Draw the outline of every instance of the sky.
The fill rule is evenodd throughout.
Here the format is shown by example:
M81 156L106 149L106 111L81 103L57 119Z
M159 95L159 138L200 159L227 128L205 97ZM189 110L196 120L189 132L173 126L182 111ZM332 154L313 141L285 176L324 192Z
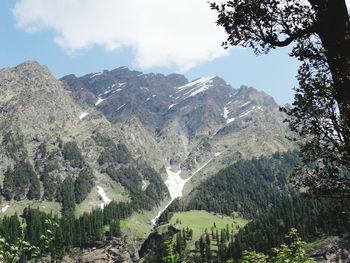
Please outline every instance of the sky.
M124 66L146 73L152 72L167 74L175 72L184 74L190 81L199 77L217 75L237 89L242 85L248 85L272 95L279 104L291 103L293 99L293 87L297 86L296 75L299 64L295 59L288 56L289 48L273 50L267 55L256 56L251 49L239 48L223 49L221 44L227 37L222 28L215 25L216 14L209 6L206 0L149 0L145 1L135 0L1 0L0 5L0 34L2 38L0 42L0 67L12 67L26 60L35 60L42 64L47 65L57 78L70 74L81 75Z

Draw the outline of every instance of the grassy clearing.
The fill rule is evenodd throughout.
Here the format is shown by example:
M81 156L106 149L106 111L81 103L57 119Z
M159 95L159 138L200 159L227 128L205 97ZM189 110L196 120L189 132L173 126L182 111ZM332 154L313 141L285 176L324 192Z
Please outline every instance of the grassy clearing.
M145 211L147 212L138 213L134 213L128 218L124 220L121 220L121 228L122 232L129 235L132 234L135 238L136 236L136 245L141 248L141 245L151 232L152 228L150 223L153 215L151 212Z
M216 223L216 229L221 230L219 229L225 228L228 224L230 228L238 231L238 229L246 225L248 221L242 218L238 217L233 218L225 215L216 214L205 211L191 210L192 211L180 212L174 213L174 214L169 223L171 225L175 225L178 229L182 229L187 227L193 230L193 239L192 237L193 244L197 240L199 240L201 236L206 230L210 233L212 228Z
M35 208L33 209L39 208L39 210L44 212L47 213L60 214L61 206L60 204L56 202L40 201L34 201L26 200L18 201L12 200L9 202L3 202L0 206L1 208L5 206L5 205L9 205L10 207L6 210L5 214L0 212L0 217L13 215L16 213L20 216L23 212L24 208L28 207Z

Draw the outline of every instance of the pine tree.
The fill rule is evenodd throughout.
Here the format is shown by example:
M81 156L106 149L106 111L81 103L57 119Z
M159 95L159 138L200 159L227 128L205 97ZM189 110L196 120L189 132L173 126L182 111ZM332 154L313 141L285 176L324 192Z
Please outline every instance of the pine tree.
M73 180L72 180L71 176L68 176L62 183L60 189L61 200L62 206L62 213L73 213L75 209L75 197Z

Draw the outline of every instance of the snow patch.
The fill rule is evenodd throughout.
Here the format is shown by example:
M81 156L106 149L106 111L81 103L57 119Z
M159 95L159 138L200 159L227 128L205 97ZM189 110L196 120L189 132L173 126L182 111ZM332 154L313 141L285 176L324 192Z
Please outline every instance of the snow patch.
M186 182L186 179L182 179L180 176L181 172L181 170L174 172L171 169L171 167L167 167L166 170L168 177L166 181L165 180L165 185L167 186L172 200L176 199L177 197L181 197L182 195L182 190Z
M86 117L89 113L83 112L84 113L80 114L79 119L81 120Z
M257 110L263 111L263 110L262 106L253 106L252 110L253 109L254 110L255 109L259 109Z
M230 113L227 107L224 107L223 117L226 119L228 118L228 114Z
M168 111L169 110L177 104L172 104L168 107Z
M234 118L230 118L226 120L227 125L228 124L234 121L236 119Z
M120 88L126 84L125 82L123 83L115 83L111 85L113 86L107 87L107 90L102 94L106 95L110 93L114 93L123 90ZM117 84L118 85L118 89L114 90L113 91L114 86L115 88Z
M103 74L102 72L98 72L96 73L94 73L91 77L90 75L90 79Z
M200 85L206 84L207 82L212 80L212 79L216 77L214 76L210 76L212 77L208 77L200 78L189 83L182 86L176 88L180 91L183 90L187 88L195 86Z
M249 101L244 103L240 106L243 107L251 103L251 101Z
M101 209L102 209L111 202L111 200L107 195L105 191L101 186L97 186L97 191L99 195L102 200L102 203L100 205Z
M165 185L166 185L170 194L171 199L162 210L159 211L156 217L151 220L152 227L153 226L154 226L161 215L173 201L177 198L182 196L182 191L185 185L191 178L205 167L208 163L212 161L213 157L208 161L194 172L191 176L185 179L180 178L181 170L176 171L176 172L172 171L171 167L167 167L166 170L168 177L166 181L165 180Z
M239 118L245 117L246 116L252 112L254 110L248 110L248 111L240 115Z
M95 104L95 106L99 105L99 104L105 100L106 99L103 99L99 97L98 96L98 100Z
M182 179L180 176L181 172L181 170L175 172L171 170L171 167L166 167L166 172L168 176L167 180L165 181L165 185L166 185L170 194L171 199L162 210L160 210L156 216L156 217L151 220L152 225L156 225L155 224L160 216L175 199L182 196L182 190L185 184L190 178L186 179Z
M147 188L149 184L150 183L146 180L142 180L142 189L144 192Z
M2 213L5 213L10 206L8 205L6 205L2 207L1 210Z
M123 108L126 104L122 104L124 105L119 106L116 111L118 111Z

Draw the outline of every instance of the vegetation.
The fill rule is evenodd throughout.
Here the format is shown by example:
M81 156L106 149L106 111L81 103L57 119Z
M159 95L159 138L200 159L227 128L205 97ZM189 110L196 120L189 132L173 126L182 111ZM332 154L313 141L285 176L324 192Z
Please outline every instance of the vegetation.
M11 200L13 198L16 200L20 200L26 197L29 199L40 199L40 183L36 174L31 164L27 161L22 160L14 165L13 169L8 167L4 175L4 177L2 193L7 200Z
M212 8L218 11L217 24L223 26L228 34L228 38L224 45L243 46L249 46L257 53L268 53L271 49L287 46L293 42L294 46L290 55L296 58L302 62L298 75L299 84L292 109L284 109L290 117L288 121L292 130L304 139L301 143L301 155L304 165L296 169L292 182L298 186L313 192L332 194L350 193L350 96L348 91L350 84L350 70L349 66L350 58L348 50L350 32L348 11L345 0L310 0L306 1L292 0L258 0L233 0L223 4L211 3Z
M287 236L286 234L287 244L283 243L280 247L272 249L274 256L270 257L262 253L251 252L245 251L243 253L243 257L241 261L243 263L268 263L266 262L273 263L287 262L304 263L311 263L315 261L308 257L305 251L305 247L306 243L302 241L297 232L296 229L291 229Z
M174 250L173 245L171 240L169 240L164 242L167 248L167 255L163 258L166 263L177 263L179 261L180 257L180 255L176 252Z
M57 194L57 200L62 203L62 211L61 211L63 214L68 213L73 213L75 209L75 196L73 180L71 176L68 176L62 183Z
M227 225L233 225L233 228L237 229L243 227L248 221L242 218L236 217L235 218L223 215L210 213L211 212L204 211L190 210L192 211L178 212L174 213L169 223L171 225L176 225L176 227L182 230L188 228L192 230L193 239L198 240L203 233L207 230L208 232L215 224L215 228L221 229L226 228Z
M100 146L104 148L97 162L103 167L107 166L104 171L114 180L122 185L130 194L130 196L136 206L140 209L150 210L162 200L168 191L160 175L153 169L146 164L142 163L133 164L135 163L125 145L121 144L115 144L110 138L97 133L94 138L95 142ZM144 189L143 181L148 183Z
M84 159L78 146L76 142L72 141L65 143L63 147L62 152L64 159L70 161L72 167L74 167L81 168L84 162Z
M75 181L74 184L75 201L79 204L80 203L85 199L92 189L94 185L94 179L93 170L89 167L87 167L80 171L79 175Z
M99 133L97 133L94 137L94 139L97 144L98 145L103 147L103 150L98 159L98 163L101 165L106 164L111 164L115 163L120 164L126 164L131 158L131 156L128 150L124 144L115 144L113 140L110 138L106 136L104 136Z
M50 174L51 170L52 172L52 166L49 165L51 164L46 164L48 165L44 165L44 169L42 173L41 174L40 179L42 182L44 188L44 192L43 199L45 199L49 201L51 201L54 199L57 188L60 183L58 179L51 175Z
M0 257L6 262L17 262L18 258L25 259L39 258L49 254L52 260L61 259L73 246L78 247L87 247L92 245L99 241L104 241L105 239L120 235L120 220L129 216L134 209L132 204L112 202L103 209L105 210L96 209L89 213L85 213L80 217L75 219L73 213L66 213L64 217L59 218L51 214L47 214L36 209L26 208L22 216L25 222L25 227L23 227L19 220L17 214L10 217L5 216L0 222ZM105 226L109 226L109 231L106 232Z
M174 245L183 260L191 258L194 262L225 262L230 259L240 261L245 254L245 262L275 262L270 251L272 247L280 246L291 227L297 229L303 239L311 241L326 235L341 235L350 229L348 218L349 205L346 199L337 199L309 197L294 191L287 186L286 178L298 160L296 153L292 152L282 153L277 153L270 157L263 157L256 159L239 161L234 165L222 170L216 175L201 184L192 194L191 199L187 201L175 200L161 217L159 223L170 222L179 233L170 229L162 238L163 242L172 233ZM199 214L207 212L188 211L184 212L178 212L198 206L203 209L218 212L223 212L228 215L237 215L237 211L244 216L253 219L243 227L236 226L243 220L235 218L235 224L228 224L228 228L220 224L220 221L212 222L212 226L200 227L210 221L207 217L203 221ZM159 258L165 253L164 247L159 247L159 240L155 238L153 248ZM245 251L257 251L255 252L243 253ZM295 262L309 262L307 260ZM262 253L268 253L268 257Z
M267 253L272 247L280 245L283 241L284 235L288 233L289 229L293 228L297 229L302 238L310 241L323 236L330 235L340 235L347 232L350 228L350 226L346 212L350 209L348 202L345 200L334 202L336 200L325 198L314 199L300 196L284 197L278 204L269 207L239 231L230 247L229 257L240 258L244 250L252 250Z
M24 144L23 137L10 131L10 132L5 133L5 134L2 141L2 145L5 149L8 156L13 159L13 160L18 161L25 159L27 155L27 152L24 146Z
M242 160L218 172L216 175L200 184L190 195L191 198L186 206L187 211L193 209L211 211L230 215L233 211L241 213L246 218L251 218L271 204L277 204L282 197L294 191L287 186L286 178L298 160L297 154L291 151L286 153L277 153L270 157L253 158L252 160Z
M265 211L241 228L235 219L225 226L218 221L198 233L199 225L205 223L201 217L197 218L197 226L193 212L179 213L174 213L171 224L162 227L168 226L167 231L160 236L153 233L141 250L150 262L164 262L158 259L163 258L166 253L166 246L159 244L167 240L172 240L175 249L180 256L180 262L188 261L193 262L211 262L216 263L227 262L231 259L235 262L290 262L310 262L304 250L304 244L296 233L296 229L304 239L311 241L323 236L332 235L342 235L350 229L348 215L344 212L349 211L349 205L346 201L334 203L334 200L325 198L319 199L313 199L297 196L291 197L286 197L274 206L269 206ZM289 235L290 243L281 244L291 228ZM180 217L188 213L194 216ZM270 249L280 245L279 249ZM188 218L192 224L187 224Z

